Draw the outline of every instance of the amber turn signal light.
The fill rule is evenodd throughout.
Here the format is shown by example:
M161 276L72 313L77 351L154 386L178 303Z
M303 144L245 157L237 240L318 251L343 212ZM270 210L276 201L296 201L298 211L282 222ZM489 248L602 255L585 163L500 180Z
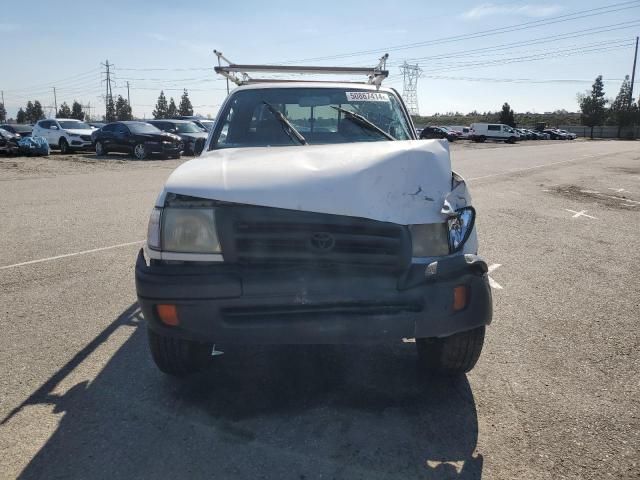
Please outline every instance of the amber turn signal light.
M456 286L453 290L453 310L458 311L463 310L467 306L469 299L469 288L466 286Z
M160 319L165 325L172 326L176 326L180 324L177 312L176 306L171 304L158 304L156 307L157 312Z

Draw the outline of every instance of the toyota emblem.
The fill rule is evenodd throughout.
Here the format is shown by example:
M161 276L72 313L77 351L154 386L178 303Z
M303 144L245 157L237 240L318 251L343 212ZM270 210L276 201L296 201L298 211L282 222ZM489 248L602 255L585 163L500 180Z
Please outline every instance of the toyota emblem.
M331 234L324 232L317 232L312 234L309 240L309 243L312 249L321 252L326 252L330 251L334 248L335 244L335 239Z

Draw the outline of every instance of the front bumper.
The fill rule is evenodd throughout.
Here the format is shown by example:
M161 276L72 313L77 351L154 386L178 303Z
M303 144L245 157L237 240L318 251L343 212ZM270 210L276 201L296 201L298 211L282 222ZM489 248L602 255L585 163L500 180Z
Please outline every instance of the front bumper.
M486 263L476 255L459 255L438 261L437 273L425 277L426 265L414 265L400 278L390 273L378 273L363 269L325 268L304 266L252 267L228 264L212 265L147 265L142 249L136 262L136 286L139 304L150 328L162 334L204 342L221 343L306 344L329 344L373 342L387 339L441 337L489 324L492 318L492 302ZM174 304L177 310L180 325L170 327L161 322L156 309L157 304ZM465 308L459 311L453 311L453 288L462 285L467 286L469 300Z
M93 143L91 140L87 140L75 138L71 137L68 142L69 145L71 149L76 150L88 150L93 148Z
M144 144L150 154L173 155L179 154L182 150L181 143L176 143L166 144L155 142L149 142Z

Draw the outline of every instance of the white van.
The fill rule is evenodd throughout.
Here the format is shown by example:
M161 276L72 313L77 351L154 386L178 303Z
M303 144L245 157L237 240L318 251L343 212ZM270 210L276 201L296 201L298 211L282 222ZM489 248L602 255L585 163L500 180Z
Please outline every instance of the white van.
M503 124L479 123L473 123L471 126L471 132L470 139L476 142L484 142L487 140L503 141L506 143L515 143L520 138L518 133L510 126Z

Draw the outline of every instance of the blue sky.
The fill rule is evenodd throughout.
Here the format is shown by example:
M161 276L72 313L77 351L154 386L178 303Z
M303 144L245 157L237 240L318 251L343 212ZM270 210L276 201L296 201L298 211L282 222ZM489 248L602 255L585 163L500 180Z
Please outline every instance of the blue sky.
M332 56L340 57L306 63L346 65L373 65L384 52L389 52L391 77L386 83L402 90L399 64L406 60L419 63L424 73L417 86L421 114L452 111L497 110L507 100L516 111L542 112L558 109L577 110L576 94L589 88L596 75L603 74L607 96L614 97L625 74L630 74L633 53L632 40L640 31L640 2L607 1L468 1L444 2L408 1L393 3L325 0L321 2L259 1L225 2L194 0L183 2L156 0L152 3L117 0L72 2L61 15L59 2L31 0L28 16L22 8L5 6L0 21L0 33L5 49L0 85L10 117L31 98L53 106L53 89L55 85L59 104L76 100L93 105L93 114L104 113L104 84L101 64L107 59L114 65L114 94L126 95L126 81L130 83L133 114L150 116L160 89L177 100L185 86L198 113L214 115L226 95L225 84L210 68L216 61L212 51L216 47L237 63L280 62ZM540 22L503 34L488 33L469 39L470 34L530 22ZM603 7L589 17L570 20L560 16ZM342 55L368 50L372 52L346 57Z

